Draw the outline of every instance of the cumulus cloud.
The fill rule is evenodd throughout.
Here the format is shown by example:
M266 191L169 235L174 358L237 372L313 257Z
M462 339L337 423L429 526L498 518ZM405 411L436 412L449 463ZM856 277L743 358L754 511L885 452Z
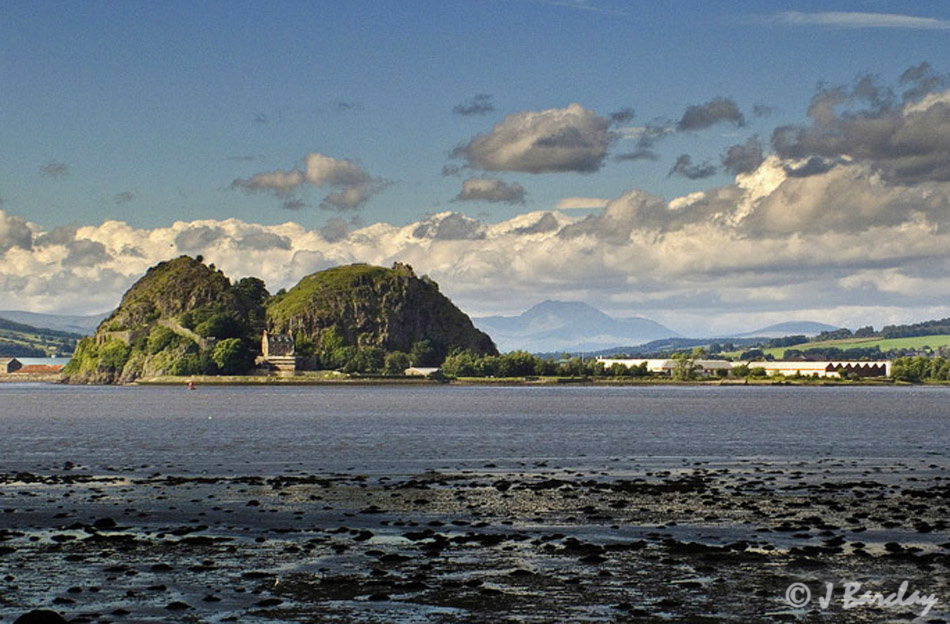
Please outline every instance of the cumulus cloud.
M571 104L567 108L517 113L508 116L488 133L477 135L469 143L454 150L452 156L466 161L470 167L487 171L516 171L530 173L565 172L592 173L600 169L607 154L608 147L617 136L609 130L610 120L599 116L578 104Z
M634 188L613 198L567 197L552 211L527 212L498 223L483 222L455 212L442 212L405 225L350 222L337 218L314 230L292 222L265 226L235 219L176 222L166 227L139 229L119 221L44 231L19 217L0 212L0 298L17 301L19 307L41 311L99 312L116 305L123 291L153 264L182 253L200 254L233 277L262 276L271 291L291 286L308 273L339 264L362 262L386 266L400 260L433 277L464 310L475 315L518 313L543 298L587 300L619 316L644 315L686 333L704 334L792 319L815 320L854 327L950 316L950 185L933 165L921 180L893 174L892 160L909 154L892 154L870 138L865 124L878 129L880 142L921 147L914 154L935 162L943 126L923 121L950 105L950 93L931 92L911 100L861 80L850 89L823 89L811 106L810 145L831 147L767 154L755 137L725 151L721 166L737 175L732 183L668 199ZM325 157L307 161L298 171L302 185L320 183L337 192L365 181L361 170ZM919 67L902 84L911 89L930 73ZM530 145L505 162L515 162L533 149ZM687 173L698 167L690 160L681 168ZM856 121L863 132L848 134Z
M462 116L481 115L489 113L495 110L492 100L492 96L487 94L477 94L465 102L456 105L453 109L454 113Z
M226 235L222 227L203 225L187 226L187 228L178 232L173 240L176 247L186 253L190 253L205 249Z
M721 161L724 168L728 171L734 174L747 173L754 171L761 165L765 158L762 146L757 137L752 137L744 144L740 144L729 147L721 157Z
M235 246L240 249L265 250L287 250L291 249L291 242L288 237L265 231L259 231L250 233L235 241Z
M507 184L501 180L490 178L469 178L463 182L463 187L456 199L462 201L468 201L472 200L493 202L494 203L525 204L525 189L518 183Z
M435 215L415 226L412 233L415 238L420 238L440 240L476 240L485 238L484 226L478 221L459 213L451 213L447 212Z
M40 174L44 177L54 179L60 179L69 175L69 168L66 163L58 162L50 162L40 167Z
M100 242L86 239L77 239L67 242L65 246L68 252L61 264L65 267L93 267L108 261L110 257L106 250L105 246Z
M898 184L913 184L931 181L950 181L950 91L940 94L929 94L917 102L895 103L888 90L871 85L867 79L863 79L851 90L840 87L822 89L813 97L809 112L812 125L784 126L773 131L772 148L779 156L789 159L815 159L813 170L822 174L826 169L818 164L833 165L841 159L853 159L866 162L889 181Z
M527 235L547 233L553 232L559 229L560 225L557 219L553 214L546 212L535 222L529 225L518 227L514 229L514 233L518 235Z
M41 247L48 245L65 245L76 238L76 234L80 226L71 225L57 227L48 232L40 233L34 240L34 244Z
M709 177L716 174L718 170L716 166L710 163L699 163L693 164L690 154L682 154L677 159L667 176L677 175L695 180Z
M332 189L321 202L320 207L329 210L352 210L358 208L376 194L382 191L389 184L384 180L373 177L354 161L329 157L318 153L312 153L305 156L303 169L258 173L247 179L236 179L230 187L250 192L272 192L281 195L289 194L305 184ZM285 208L297 209L303 207L292 202L288 205L285 201Z
M716 124L724 122L732 123L738 126L745 126L744 117L733 100L721 97L717 97L701 105L692 105L687 108L676 126L678 131L693 131L708 128Z
M340 218L333 218L328 221L327 224L318 230L323 239L330 243L335 243L344 239L349 235L349 228L345 220Z
M8 214L0 209L0 252L4 252L11 248L16 247L29 250L32 246L33 238L33 232L22 218Z

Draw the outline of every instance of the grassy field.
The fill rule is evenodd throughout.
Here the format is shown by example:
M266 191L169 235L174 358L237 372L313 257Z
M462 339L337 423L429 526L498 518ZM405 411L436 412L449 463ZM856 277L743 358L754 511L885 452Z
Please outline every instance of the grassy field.
M925 346L935 349L941 346L950 346L950 335L933 335L927 336L888 339L874 338L835 340L801 344L789 347L782 347L763 349L764 353L771 355L777 359L781 358L787 349L795 349L804 350L814 348L825 348L832 347L841 349L860 348L870 348L879 347L883 353L892 349L919 349ZM738 351L734 356L738 356Z

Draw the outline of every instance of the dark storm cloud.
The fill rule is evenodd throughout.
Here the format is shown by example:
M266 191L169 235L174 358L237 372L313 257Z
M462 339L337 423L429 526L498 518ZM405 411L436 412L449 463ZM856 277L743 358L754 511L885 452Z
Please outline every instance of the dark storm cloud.
M863 77L851 90L841 87L821 89L813 98L809 111L812 125L785 126L777 128L772 134L772 148L780 157L795 159L820 158L830 163L844 156L867 162L891 183L912 184L929 181L950 181L950 101L946 98L924 99L913 105L897 104L888 90ZM910 79L917 77L928 70L919 66L911 70Z
M488 94L477 94L465 102L456 105L453 109L453 112L459 115L466 116L487 114L496 111L492 101L492 96Z
M948 83L946 76L938 75L929 63L924 62L917 66L909 68L900 76L900 85L905 85L907 89L902 95L904 101L916 101L925 95L938 89L946 87Z
M701 179L709 177L717 173L718 168L711 163L693 164L691 158L688 154L682 154L677 159L667 176L677 175L685 177L689 179Z
M687 108L677 125L677 131L690 131L704 129L722 122L728 122L740 126L745 124L744 117L733 100L721 97L717 97L701 105L692 105Z
M744 144L739 144L729 147L721 157L721 161L724 168L733 174L748 173L753 171L759 167L764 160L764 154L762 146L757 137L752 137Z

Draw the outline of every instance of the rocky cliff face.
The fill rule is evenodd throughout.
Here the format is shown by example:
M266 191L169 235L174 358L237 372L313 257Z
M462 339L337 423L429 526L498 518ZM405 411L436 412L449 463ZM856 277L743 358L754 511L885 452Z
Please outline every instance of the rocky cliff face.
M390 269L360 264L337 267L309 275L288 292L277 296L268 304L266 322L269 331L305 336L319 344L328 332L333 332L347 345L358 347L378 347L388 352L396 351L409 352L418 341L428 340L437 353L443 356L454 348L467 349L480 354L496 354L497 350L490 337L474 327L470 319L439 291L438 285L426 277L418 278L409 266L397 263Z
M173 260L162 262L152 268L125 293L118 308L100 324L97 333L106 330L117 331L139 329L160 318L176 318L188 311L215 304L232 309L240 309L229 279L220 270L216 270L189 256L182 256Z

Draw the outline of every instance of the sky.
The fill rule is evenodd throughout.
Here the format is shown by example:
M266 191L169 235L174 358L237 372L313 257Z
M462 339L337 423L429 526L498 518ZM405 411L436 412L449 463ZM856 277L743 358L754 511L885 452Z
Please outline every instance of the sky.
M950 317L950 4L875 0L847 2L713 2L588 0L456 0L355 2L47 2L7 4L0 30L0 308L75 314L108 312L150 265L183 254L202 255L233 278L259 275L273 292L315 271L347 262L409 263L472 316L516 314L545 299L584 301L618 317L646 316L688 336L720 335L796 319L856 328Z

